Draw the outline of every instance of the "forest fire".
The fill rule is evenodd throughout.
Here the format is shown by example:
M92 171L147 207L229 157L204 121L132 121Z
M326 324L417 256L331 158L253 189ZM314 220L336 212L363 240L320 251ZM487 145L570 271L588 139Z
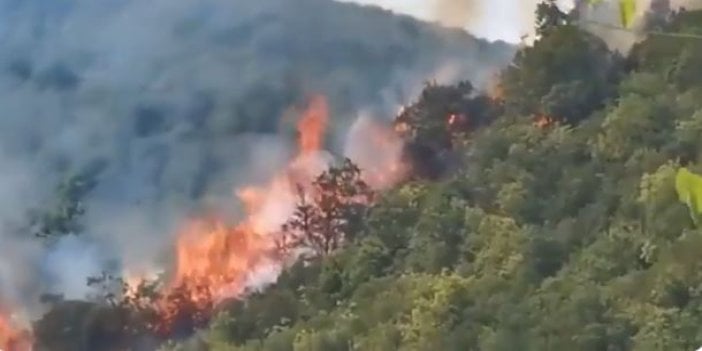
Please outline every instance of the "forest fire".
M190 283L206 286L208 295L216 301L236 296L242 292L244 282L249 272L272 257L274 249L274 239L271 233L281 226L294 207L295 198L294 194L295 184L303 184L311 182L314 173L301 171L312 167L309 155L321 150L328 117L328 107L324 97L316 96L311 101L298 125L299 137L299 154L282 174L277 175L266 187L251 186L236 190L236 194L246 207L246 218L238 225L230 227L216 220L197 220L189 224L181 234L177 247L177 267L175 277L175 286ZM203 296L192 296L193 300L200 300Z
M552 126L557 123L556 119L550 116L541 114L543 115L538 115L534 117L534 125L539 128L542 129L548 128L548 127Z
M279 246L281 228L294 212L299 198L299 188L308 189L317 176L327 168L329 162L321 155L328 118L328 106L324 97L317 96L312 98L298 123L298 153L286 167L267 184L244 187L236 190L235 195L245 205L245 218L236 225L230 225L217 218L197 218L190 221L181 229L176 245L175 267L172 273L172 277L149 307L157 317L149 328L153 331L164 334L172 333L185 318L190 325L207 321L216 305L226 299L241 297L256 272L263 268L281 266L287 251ZM390 129L384 129L374 123L364 123L362 131L363 140L352 140L351 145L361 145L370 148L351 156L360 160L364 180L375 189L385 187L397 182L405 171L399 162L403 141ZM131 293L133 301L138 301L138 297Z
M447 128L450 132L455 132L468 131L470 128L469 118L465 114L461 113L452 113L448 115L446 120Z
M380 123L370 118L360 118L350 131L346 147L346 153L363 171L363 179L372 189L384 189L402 180L410 169L402 161L404 142L399 132Z
M467 120L467 117L463 114L459 114L453 113L449 115L447 119L447 123L450 128L453 128L466 124Z
M502 81L499 76L494 76L488 83L487 94L492 101L496 102L500 102L504 100L505 93Z
M296 200L296 185L310 183L315 175L321 172L326 165L314 154L321 150L328 119L328 107L324 97L316 96L310 102L298 124L298 154L283 172L277 175L266 186L249 186L236 190L236 195L246 208L246 217L237 225L229 225L216 218L193 219L180 232L176 246L176 266L174 275L165 292L166 300L157 302L157 308L163 319L156 329L166 331L177 323L181 313L207 313L219 302L228 298L237 298L243 293L252 272L265 265L280 265L281 258L276 248L276 234L294 209ZM168 296L183 295L176 300L184 298L192 311L181 311L181 304L172 304Z
M322 96L315 96L312 99L303 117L298 124L299 140L299 146L301 154L306 154L321 150L326 129L328 122L328 108L326 99Z
M24 329L18 327L12 319L10 314L2 313L0 316L0 350L5 351L32 351L32 342L31 333Z
M403 135L407 134L410 130L410 126L405 122L397 122L394 128L397 133L401 135Z
M267 252L271 249L265 236L255 231L250 222L246 221L234 227L230 227L218 220L196 220L191 223L182 231L177 244L177 266L175 277L174 286L192 286L201 287L206 290L195 289L190 297L192 301L208 303L212 300L217 301L227 297L234 297L241 293L243 282L247 273L264 260Z

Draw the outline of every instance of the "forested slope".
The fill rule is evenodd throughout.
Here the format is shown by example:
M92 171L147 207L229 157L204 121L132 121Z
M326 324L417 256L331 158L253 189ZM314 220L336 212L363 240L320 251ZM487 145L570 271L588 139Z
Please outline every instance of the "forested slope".
M27 322L43 315L46 305L37 301L44 292L81 301L94 292L85 285L85 278L104 271L121 272L128 266L163 266L171 257L174 235L185 218L216 208L233 220L242 213L231 189L267 178L289 157L296 116L314 94L324 93L335 116L325 132L326 150L343 153L346 132L362 111L377 117L390 115L429 79L450 79L453 73L483 82L509 61L516 48L505 43L488 43L460 30L444 28L374 7L324 0L119 0L0 0L0 195L0 315L20 313Z
M451 154L436 162L455 162L460 165L436 180L416 179L383 194L370 210L363 227L345 247L312 261L299 262L284 272L275 286L227 307L210 327L176 349L241 350L608 350L692 350L702 345L702 236L674 191L674 176L681 163L698 172L702 137L702 40L653 36L639 43L626 57L610 52L600 40L565 22L541 28L542 37L531 47L522 49L503 76L501 94L492 98L493 109L472 110L477 101L465 101L464 86L428 86L415 104L397 119L411 142L435 153ZM702 34L702 12L683 12L675 15L665 30ZM471 111L480 122L453 128L454 113L471 120Z

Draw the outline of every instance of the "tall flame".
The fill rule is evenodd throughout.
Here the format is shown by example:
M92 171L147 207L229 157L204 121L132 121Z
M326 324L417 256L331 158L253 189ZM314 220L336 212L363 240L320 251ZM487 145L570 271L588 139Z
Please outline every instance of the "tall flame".
M193 291L192 301L198 301L211 299L216 301L231 296L236 296L241 293L243 281L246 277L247 273L264 260L267 252L271 249L265 236L255 231L248 221L232 227L218 220L203 220L199 219L191 222L181 232L177 245L177 269L175 275L174 286L178 287L190 285L200 288ZM202 301L208 303L211 301Z
M267 183L236 189L235 196L245 205L245 218L237 224L231 225L216 217L196 218L191 220L179 230L175 251L175 265L171 278L160 295L165 297L155 303L160 319L155 327L156 331L168 332L183 314L211 313L214 306L225 299L241 297L251 280L258 280L257 274L280 268L285 253L278 247L281 227L293 215L298 197L298 186L309 187L315 178L325 170L328 163L321 152L329 116L327 101L323 96L316 96L311 100L298 123L298 153L287 166ZM366 124L356 144L367 147L358 155L361 167L367 166L366 181L377 188L389 185L396 180L403 169L400 164L401 139L389 128L385 129L373 124Z
M322 96L316 96L312 98L307 110L303 117L298 124L298 130L300 137L300 152L303 154L307 154L318 151L322 148L324 135L328 122L328 107L326 99Z
M206 313L217 303L225 299L238 297L244 292L251 275L267 266L281 265L276 244L276 234L294 210L296 202L296 185L309 184L327 165L314 154L321 150L328 121L328 109L326 99L321 95L312 99L297 125L299 136L298 154L286 168L268 183L261 186L250 186L235 190L235 195L243 203L246 210L246 217L238 224L230 225L217 218L197 218L190 221L180 230L176 244L176 265L171 279L163 296L184 292L189 308ZM170 324L175 323L182 307L164 299L157 304L163 320L157 328L168 328Z
M124 303L135 305L135 312L147 312L145 321L153 332L173 333L180 322L195 323L208 320L216 305L226 299L241 297L252 281L258 281L261 275L277 273L283 264L285 253L279 246L280 232L283 225L293 214L298 198L298 186L311 188L313 182L327 167L329 162L322 151L324 136L329 120L328 104L324 96L314 96L298 122L298 153L285 168L268 182L236 189L235 195L245 206L245 218L235 225L213 215L190 219L178 231L174 251L174 266L166 282L159 286L157 294L140 295L140 288L152 289L153 285L144 283L153 279L153 273L146 275L147 270L130 267L125 273ZM351 140L351 144L362 147L347 155L360 165L365 181L375 189L383 188L395 183L404 172L400 159L402 140L391 128L367 121ZM33 341L32 334L19 327L11 315L0 308L0 351L32 351Z

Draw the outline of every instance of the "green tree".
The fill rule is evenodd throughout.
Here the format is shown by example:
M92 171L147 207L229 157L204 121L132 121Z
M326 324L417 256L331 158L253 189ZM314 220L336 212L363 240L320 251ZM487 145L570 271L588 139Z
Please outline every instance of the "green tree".
M558 27L569 23L569 16L558 7L556 0L549 0L538 3L536 10L536 29L537 35L541 36L548 35L548 33Z
M99 170L89 170L71 176L62 181L57 187L55 201L46 212L37 211L31 214L30 219L31 224L34 229L34 233L37 237L46 238L71 234L79 234L82 230L82 225L80 219L86 210L83 200L97 184L96 178L98 174Z
M613 95L614 85L618 79L621 65L618 56L610 52L604 42L599 38L572 25L561 25L554 28L550 27L538 41L532 46L521 49L517 54L513 64L503 73L502 84L504 88L506 107L523 115L535 115L552 114L551 117L577 123L605 104L607 98ZM556 5L543 5L549 8Z

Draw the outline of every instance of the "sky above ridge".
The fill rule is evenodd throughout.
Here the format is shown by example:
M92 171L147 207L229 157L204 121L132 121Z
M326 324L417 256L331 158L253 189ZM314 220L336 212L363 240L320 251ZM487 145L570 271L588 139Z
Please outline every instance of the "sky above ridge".
M519 42L521 37L533 33L534 13L538 0L340 0L347 2L353 2L363 4L376 5L396 12L410 15L424 20L441 22L445 24L456 24L455 16L451 23L447 23L447 18L442 18L446 13L462 7L468 13L460 15L466 19L460 22L464 28L476 36L492 40L502 40L513 43ZM573 2L564 0L564 4ZM443 3L444 9L440 10ZM467 6L470 2L473 6Z

